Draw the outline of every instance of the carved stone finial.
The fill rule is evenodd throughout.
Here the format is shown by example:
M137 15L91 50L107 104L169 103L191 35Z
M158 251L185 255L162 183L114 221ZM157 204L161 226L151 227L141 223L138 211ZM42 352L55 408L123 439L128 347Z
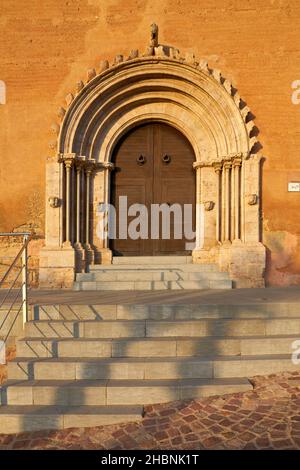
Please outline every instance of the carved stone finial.
M101 73L108 69L109 67L109 62L106 60L102 60L100 63L99 72Z
M93 79L96 75L96 72L94 68L92 68L88 70L87 73L87 80L88 82Z
M159 46L158 45L158 27L154 22L151 26L151 33L150 46L155 47Z
M123 59L123 55L119 54L115 57L114 62L115 65L123 62L124 58Z
M64 115L65 115L66 111L63 107L60 107L58 111L58 114L57 114L60 119L63 119Z
M136 50L132 50L129 55L128 58L128 60L134 59L138 57L139 56L139 52L136 48Z
M70 93L65 97L65 101L68 107L71 104L74 98L73 94L71 93Z
M78 94L84 87L84 83L82 81L79 81L78 83L77 81L76 90Z
M155 55L155 48L158 47L158 27L154 22L151 26L150 41L150 43L148 47L145 55L148 56L150 55L151 56Z

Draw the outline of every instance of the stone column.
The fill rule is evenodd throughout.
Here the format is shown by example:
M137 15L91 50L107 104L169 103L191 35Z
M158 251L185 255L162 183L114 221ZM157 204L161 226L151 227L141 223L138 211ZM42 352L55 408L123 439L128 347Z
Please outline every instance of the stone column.
M82 249L81 228L81 215L82 193L83 195L82 186L82 171L85 159L85 157L77 157L75 164L76 166L76 230L75 247L78 249Z
M103 162L102 165L104 169L104 185L105 197L104 202L107 206L110 202L111 184L111 171L113 171L115 167L114 163L110 162ZM109 248L109 243L108 234L106 231L106 236L104 240L103 248L110 251Z
M216 204L215 202L216 210L216 241L219 242L221 241L221 215L220 211L221 207L220 200L221 202L221 183L222 167L222 163L220 162L216 162L213 164L217 179L216 190Z
M236 157L233 161L233 172L232 170L234 186L233 202L234 202L233 206L234 210L233 239L236 241L241 239L240 222L240 170L242 161L240 157Z
M72 221L71 214L71 207L72 203L71 196L71 186L72 182L71 173L71 169L74 163L75 155L63 158L66 171L66 185L65 208L65 240L63 245L66 247L71 247L71 225Z
M215 175L212 161L202 161L193 163L193 167L196 171L196 245L192 253L194 262L206 263L214 262L214 258L213 250L216 244L216 228L215 224L216 220L216 200L217 196L216 192Z
M196 229L196 235L195 246L194 250L197 251L203 249L204 239L204 227L202 227L203 221L203 209L201 205L201 170L203 166L203 162L194 162L193 167L196 172Z
M91 164L88 163L86 167L85 166L86 184L86 205L85 210L86 214L85 221L85 244L86 248L90 248L90 180L92 172L92 168Z
M81 213L82 197L83 193L82 188L82 172L85 160L85 157L80 156L76 158L75 162L76 176L76 198L75 221L75 244L74 244L76 259L76 263L75 268L76 272L81 272L85 268L84 259L85 251L84 253L82 242L82 233L81 229L82 221L82 211Z
M241 241L244 242L245 240L245 180L244 182L245 176L245 164L244 159L242 159L240 173L241 180L240 195L240 233Z
M40 250L39 271L39 287L65 287L70 288L73 284L75 269L75 259L71 236L71 189L72 179L71 175L75 157L72 152L67 154L59 154L56 163L52 161L47 170L47 177L46 200L47 207L46 212L46 245Z
M99 195L94 198L94 202L98 208L101 203L106 205L110 203L110 173L115 167L112 162L100 162L96 164L97 171L99 170L96 176L98 188L97 191L101 191L100 202L99 199ZM99 241L99 235L98 231L99 223L99 212L96 208L95 218L96 216L96 227L94 227L94 232L97 239L95 242L95 262L102 264L111 264L112 260L112 252L109 247L109 241L107 232L103 234L103 239ZM103 215L101 213L101 218Z
M230 240L230 178L231 162L229 161L225 161L223 168L223 172L225 173L224 178L224 233L224 242L229 244Z
M91 188L91 181L92 175L95 170L95 160L90 159L89 161L88 159L84 168L86 185L85 213L85 219L83 228L84 230L84 236L85 242L84 247L86 251L86 269L90 264L94 263L94 252L93 248L91 244L91 236L90 236L92 229L91 225L90 208L91 200L90 196Z

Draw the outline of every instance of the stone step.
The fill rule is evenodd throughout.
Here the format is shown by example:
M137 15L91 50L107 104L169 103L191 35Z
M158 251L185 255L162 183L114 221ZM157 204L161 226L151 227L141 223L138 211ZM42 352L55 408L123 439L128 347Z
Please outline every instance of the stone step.
M30 431L34 431L48 429L64 429L72 427L89 427L128 422L141 420L143 415L143 408L139 406L83 406L65 407L56 405L52 406L26 405L28 406L12 405L0 406L0 433L10 434Z
M38 305L32 306L31 318L37 320L118 320L139 320L143 319L164 320L182 320L203 319L208 318L213 319L232 318L230 319L245 318L267 318L288 317L287 322L292 317L299 317L300 311L298 303L286 303L282 304L274 303L257 303L255 304L236 304L232 305L220 304L166 304L160 305L150 304L138 305L140 304L106 305L80 305L76 304Z
M74 290L116 290L120 291L137 290L190 290L217 289L232 289L232 281L227 278L218 280L216 279L191 280L161 281L78 281L80 282L75 281L73 286Z
M215 264L192 264L194 263L186 264L153 264L149 265L143 264L124 264L96 265L89 265L89 273L96 273L104 271L107 272L136 271L135 272L169 271L183 273L195 272L204 273L209 273L220 272L218 266Z
M133 265L137 264L148 265L155 265L186 264L192 264L192 256L177 256L171 255L169 256L128 256L130 257L124 256L114 256L112 260L112 264L117 265Z
M174 380L92 380L62 381L55 380L25 381L20 382L8 381L1 389L1 404L6 405L73 406L81 406L122 405L142 405L209 396L240 392L251 390L252 386L248 380L243 378L234 378L230 379L196 379Z
M108 271L104 270L88 273L80 273L76 275L76 282L98 282L115 281L113 282L122 281L166 281L208 281L229 280L228 273L216 272L189 272L170 270L140 270L138 271L125 269L127 270L112 270Z
M300 318L281 318L277 318L252 318L230 319L173 320L118 320L114 321L106 320L82 320L76 321L46 320L32 321L25 323L25 337L66 338L118 338L169 337L179 336L194 337L216 336L218 337L243 336L265 336L288 335L300 335Z
M88 339L28 338L20 339L17 343L17 357L30 358L63 357L100 357L117 357L188 357L215 355L223 356L228 355L245 355L288 354L292 352L292 343L300 338L298 334L291 336L280 336L228 337L224 338L214 337L192 338L194 337L137 338L115 339Z
M162 379L217 378L250 377L254 375L266 375L286 371L294 371L299 370L299 365L292 362L291 354L285 355L229 356L198 357L144 358L88 358L84 359L78 358L58 358L42 359L16 358L8 363L8 377L13 380L80 380L84 379L93 380L103 379L126 380Z

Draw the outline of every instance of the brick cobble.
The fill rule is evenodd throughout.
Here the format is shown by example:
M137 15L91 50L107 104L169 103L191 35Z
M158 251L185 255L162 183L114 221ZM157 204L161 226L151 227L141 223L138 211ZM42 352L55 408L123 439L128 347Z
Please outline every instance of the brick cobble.
M0 449L158 449L300 449L300 372L294 372L268 376L255 377L250 380L254 386L253 391L229 395L146 406L145 417L141 422L88 428L76 428L64 430L23 433L16 435L0 435Z

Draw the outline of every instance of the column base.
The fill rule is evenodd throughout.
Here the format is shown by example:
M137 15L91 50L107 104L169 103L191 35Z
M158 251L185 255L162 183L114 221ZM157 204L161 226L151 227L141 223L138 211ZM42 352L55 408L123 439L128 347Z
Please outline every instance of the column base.
M214 263L218 264L220 272L228 272L233 282L233 287L238 288L244 288L265 287L265 280L264 278L266 262L266 248L261 242L249 242L245 243L240 240L235 240L232 242L227 242L221 243L211 248L194 249L192 253L193 263L206 264Z
M95 260L95 251L91 245L90 244L86 244L84 245L85 255L85 271L88 272L89 270L89 266L94 264Z
M112 250L110 250L109 248L105 248L99 249L98 247L96 252L95 250L95 258L94 260L95 264L102 264L107 265L112 264Z
M48 247L46 246L40 250L39 263L39 287L56 288L72 288L75 276L75 252L74 248L66 246Z
M237 288L244 288L265 287L265 282L264 278L266 261L266 250L263 244L259 242L250 242L244 243L238 240L234 240L231 245L221 245L219 251L219 258L218 263L221 271L227 271L233 282L233 286Z
M196 248L192 251L192 255L193 263L196 264L207 264L216 263L217 261L219 250L219 245L215 245L217 246L206 248Z
M86 254L83 245L80 243L75 243L74 247L75 251L75 269L76 273L80 273L84 271L85 271L85 266L86 260L85 262Z

